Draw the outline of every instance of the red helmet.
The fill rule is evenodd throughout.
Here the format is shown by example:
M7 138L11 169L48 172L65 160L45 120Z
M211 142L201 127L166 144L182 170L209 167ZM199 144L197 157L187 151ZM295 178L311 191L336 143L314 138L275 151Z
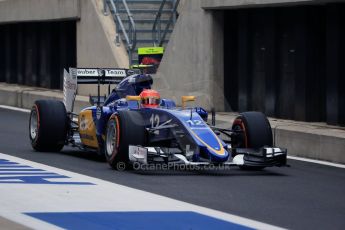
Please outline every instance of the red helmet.
M160 102L160 95L157 91L149 89L144 89L140 94L139 96L141 97L141 103L142 107L147 108L156 108L159 106Z

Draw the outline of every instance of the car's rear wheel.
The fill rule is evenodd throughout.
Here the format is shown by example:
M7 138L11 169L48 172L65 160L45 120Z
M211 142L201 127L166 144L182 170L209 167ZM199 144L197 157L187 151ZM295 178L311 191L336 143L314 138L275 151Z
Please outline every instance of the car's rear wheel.
M68 119L66 111L64 104L60 101L50 100L36 100L31 110L29 124L29 135L32 147L38 151L60 151L63 147L65 143L67 132Z
M240 114L233 122L232 129L238 132L238 133L234 141L233 148L252 148L257 149L261 148L265 146L272 146L273 144L272 132L270 124L267 118L263 113L259 112L245 112ZM240 169L250 169L259 170L265 167L259 167L241 166Z
M107 124L106 133L105 150L105 154L107 161L112 168L119 170L123 170L129 167L129 160L128 149L129 145L139 145L144 146L146 142L146 133L141 115L141 114L135 111L119 111L118 113L111 116Z

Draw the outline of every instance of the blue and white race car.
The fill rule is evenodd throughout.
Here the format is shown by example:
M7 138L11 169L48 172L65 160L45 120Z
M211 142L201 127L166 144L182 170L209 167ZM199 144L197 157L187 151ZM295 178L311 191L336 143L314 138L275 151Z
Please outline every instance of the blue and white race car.
M286 166L287 150L274 146L270 124L265 115L259 112L243 112L234 121L231 129L225 129L216 127L213 113L211 124L207 123L209 114L202 107L185 108L185 102L196 100L194 96L182 96L182 107L177 107L173 100L160 98L159 93L150 89L153 82L151 75L141 74L134 74L133 70L121 69L84 69L70 68L64 75L64 102L52 100L37 100L31 110L29 130L32 147L38 151L60 151L64 145L71 145L84 150L90 150L100 155L105 156L109 164L116 169L125 165L129 166L135 164L145 165L158 164L173 166L180 165L205 166L240 166L241 168L258 169L271 166ZM73 113L73 105L75 100L78 84L98 84L98 96L90 96L91 106L84 109L78 114ZM106 98L100 96L100 87L103 83L109 85L109 94ZM110 88L113 83L117 85L111 92Z

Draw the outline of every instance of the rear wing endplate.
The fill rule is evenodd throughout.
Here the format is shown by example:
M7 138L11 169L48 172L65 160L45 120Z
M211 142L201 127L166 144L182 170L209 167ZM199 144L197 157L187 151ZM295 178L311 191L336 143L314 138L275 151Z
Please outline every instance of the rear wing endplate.
M125 78L130 75L134 74L134 71L132 70L120 68L69 68L69 72L64 68L64 82L63 86L64 98L63 102L64 102L67 112L73 112L73 108L75 99L77 92L78 84L98 84L98 103L100 100L100 84L105 85L103 84L108 84L110 89L110 84L118 84Z

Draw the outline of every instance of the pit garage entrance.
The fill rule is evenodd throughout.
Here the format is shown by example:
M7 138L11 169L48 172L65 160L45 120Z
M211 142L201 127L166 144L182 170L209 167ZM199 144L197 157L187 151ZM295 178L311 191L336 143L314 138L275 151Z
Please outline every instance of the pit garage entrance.
M69 21L35 22L0 24L0 82L14 83L31 86L36 86L54 89L62 89L62 83L63 69L72 66L76 66L76 21Z
M279 7L224 10L224 84L225 106L227 111L236 111L259 110L273 117L305 121L325 122L337 125L345 125L345 8L345 4L327 4L319 5Z

